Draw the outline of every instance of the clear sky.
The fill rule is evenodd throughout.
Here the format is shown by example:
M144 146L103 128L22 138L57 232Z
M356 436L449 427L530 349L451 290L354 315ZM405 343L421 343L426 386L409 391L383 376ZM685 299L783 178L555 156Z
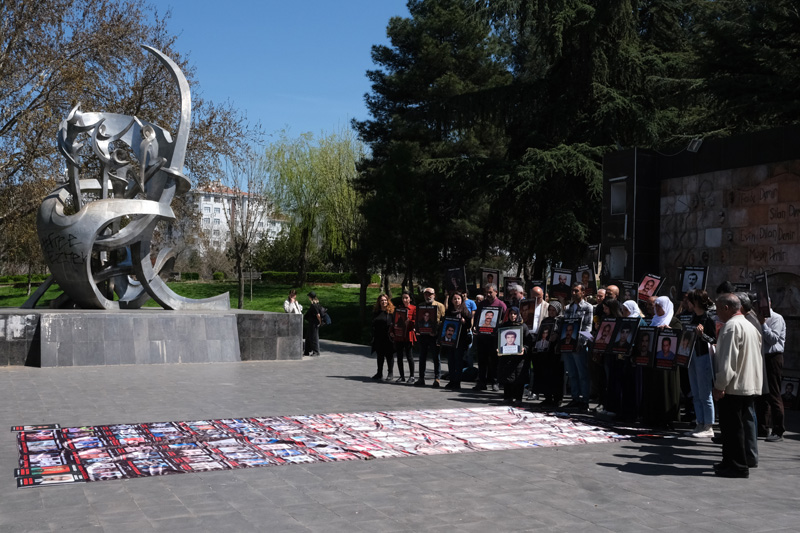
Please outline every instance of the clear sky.
M291 137L306 132L331 132L349 124L351 118L364 119L368 117L363 96L371 87L364 73L374 67L370 55L372 44L388 44L386 28L391 16L409 16L405 0L160 0L157 4L160 11L172 8L169 30L178 37L176 49L188 54L196 70L195 76L204 98L217 102L229 101L245 113L251 122L260 121L267 134L288 127Z

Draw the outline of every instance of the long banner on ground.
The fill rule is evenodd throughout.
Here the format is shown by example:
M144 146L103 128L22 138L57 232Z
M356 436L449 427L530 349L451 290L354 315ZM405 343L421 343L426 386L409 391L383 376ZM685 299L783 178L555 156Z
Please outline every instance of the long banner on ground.
M290 464L372 459L611 442L629 437L575 420L505 407L477 407L473 408L264 417L73 427L62 428L56 424L41 426L16 426L20 468L15 471L18 487L26 487L127 478Z

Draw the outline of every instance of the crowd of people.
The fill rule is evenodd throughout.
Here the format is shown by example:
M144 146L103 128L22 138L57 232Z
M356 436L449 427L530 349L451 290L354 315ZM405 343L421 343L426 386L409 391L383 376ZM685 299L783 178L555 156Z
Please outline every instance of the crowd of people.
M450 291L441 303L433 288L424 288L419 306L426 310L420 324L412 295L405 290L395 303L383 293L375 303L372 327L372 350L377 356L377 371L372 379L425 387L428 359L433 363L432 387L439 388L444 377L449 381L443 388L461 391L462 381L475 381L474 391L501 392L503 402L520 407L526 399L532 408L588 413L592 401L598 416L642 423L647 426L674 429L675 422L696 420L696 425L686 435L695 438L714 438L713 425L718 418L724 458L714 469L719 476L746 477L758 461L756 440L759 435L769 442L781 442L784 431L784 410L780 390L786 327L783 318L773 310L767 313L754 307L755 295L735 291L728 281L717 287L715 301L700 287L686 291L677 308L667 296L621 301L617 285L604 286L588 299L584 282L571 284L569 300L548 299L541 287L533 287L528 299L519 283L510 285L502 299L495 284L487 283L473 301L465 291ZM627 324L620 330L614 352L595 349L608 343L609 332L598 330L605 319L626 318L645 327L636 338ZM665 342L653 349L655 333L694 327L693 346ZM691 355L685 367L640 365L634 362L652 348L656 359L673 360L677 355ZM415 378L413 350L418 352L419 367ZM510 348L497 343L500 330L514 334L499 338ZM398 325L396 309L402 309L403 323ZM441 360L446 359L448 373L443 377ZM394 375L395 354L399 377Z

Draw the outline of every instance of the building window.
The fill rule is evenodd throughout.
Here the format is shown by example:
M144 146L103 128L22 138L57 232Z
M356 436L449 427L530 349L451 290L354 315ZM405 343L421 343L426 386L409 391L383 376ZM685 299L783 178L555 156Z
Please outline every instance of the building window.
M204 206L203 211L205 214L209 214L211 213L211 209L210 206Z
M624 179L610 184L610 193L611 199L610 203L612 215L622 214L626 214L627 208L627 189L625 180Z
M221 222L220 219L214 219L213 224L216 225L220 225Z
M219 214L221 213L221 208L217 207L214 208L214 213L218 215Z
M203 195L203 200L207 202L210 202L211 200L211 196L209 195Z
M213 230L213 236L218 237L220 234L220 230Z
M202 219L203 223L204 224L210 224L210 219L209 217L205 217Z
M221 200L220 197L216 196L214 198L214 202L216 203L220 203Z

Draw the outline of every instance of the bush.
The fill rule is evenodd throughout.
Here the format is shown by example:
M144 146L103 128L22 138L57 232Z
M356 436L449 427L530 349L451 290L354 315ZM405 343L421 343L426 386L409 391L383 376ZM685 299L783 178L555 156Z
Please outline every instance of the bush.
M349 283L353 284L359 282L357 273L308 272L307 275L307 283L311 284L318 283L328 283L341 284ZM262 273L261 280L266 282L278 284L293 284L296 280L297 276L297 272L286 272L266 271ZM379 275L373 274L370 278L370 283L379 283L380 279Z
M186 281L199 280L200 278L199 273L195 272L184 272L182 273L181 274L181 279L182 281Z
M213 279L216 281L222 281L226 279L226 275L224 272L218 271L213 273Z

